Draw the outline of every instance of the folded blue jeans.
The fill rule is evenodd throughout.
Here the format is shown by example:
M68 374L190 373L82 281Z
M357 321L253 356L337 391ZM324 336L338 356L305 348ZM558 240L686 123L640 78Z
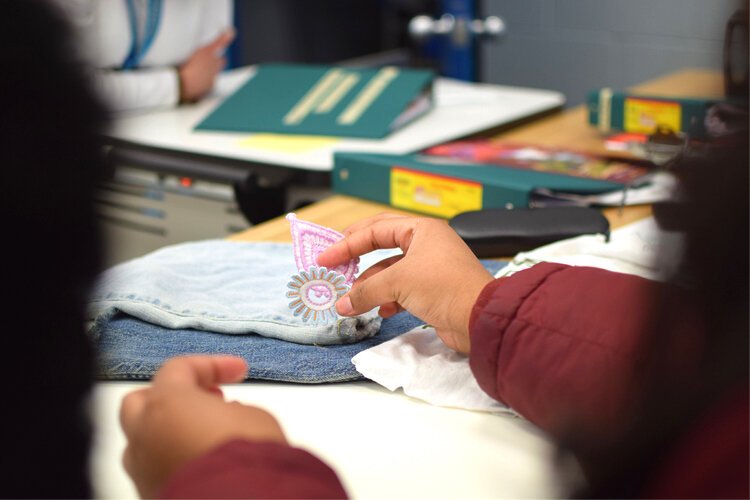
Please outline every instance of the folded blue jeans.
M339 318L326 324L313 325L294 315L288 306L287 285L292 275L297 273L291 244L207 240L168 246L144 256L115 266L101 274L90 296L88 312L89 319L97 321L121 312L150 323L174 330L193 329L229 334L255 333L262 336L304 344L324 345L353 343L375 335L382 321L375 311L351 318ZM382 254L374 253L361 259L360 270L384 258Z
M175 356L191 354L227 354L242 357L250 367L247 379L305 383L341 382L364 379L351 362L352 357L358 353L413 329L424 323L406 311L383 320L376 335L365 338L355 343L343 344L315 345L289 342L275 338L248 333L244 334L235 333L229 334L190 328L169 328L105 308L109 313L100 314L89 332L93 338L98 356L97 378L108 380L149 380L167 359ZM504 266L504 262L482 261L486 268L494 273ZM311 328L303 325L300 329Z

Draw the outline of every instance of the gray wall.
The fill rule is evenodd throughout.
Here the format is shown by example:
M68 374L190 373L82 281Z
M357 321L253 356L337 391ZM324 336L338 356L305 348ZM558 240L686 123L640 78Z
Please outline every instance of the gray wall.
M738 5L737 0L483 0L481 4L485 15L500 15L507 23L507 36L499 43L483 43L479 51L480 80L495 83L553 89L565 93L569 106L582 103L588 90L605 86L623 88L686 67L720 68L725 24Z

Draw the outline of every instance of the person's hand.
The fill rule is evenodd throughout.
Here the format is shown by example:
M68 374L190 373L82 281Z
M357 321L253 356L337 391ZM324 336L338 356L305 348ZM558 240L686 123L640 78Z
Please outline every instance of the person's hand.
M243 359L227 356L185 356L171 359L164 364L155 376L151 387L130 393L123 400L120 412L120 421L128 441L123 457L124 466L143 498L153 498L164 485L167 479L183 464L234 438L285 443L286 439L277 421L266 411L234 402L226 403L217 384L241 381L248 370Z
M468 325L472 308L484 286L494 277L486 270L459 236L443 221L428 218L404 217L393 214L382 214L364 220L344 230L345 238L330 247L318 256L318 265L331 268L376 249L400 248L404 254L385 259L362 273L354 283L352 289L335 303L337 312L345 317L360 314L380 305L380 316L388 317L405 309L435 328L439 336L448 347L463 353L470 352Z
M206 95L213 87L216 76L226 65L226 59L223 54L225 49L233 41L235 34L233 29L224 32L211 42L195 51L178 69L180 84L180 102L194 102Z

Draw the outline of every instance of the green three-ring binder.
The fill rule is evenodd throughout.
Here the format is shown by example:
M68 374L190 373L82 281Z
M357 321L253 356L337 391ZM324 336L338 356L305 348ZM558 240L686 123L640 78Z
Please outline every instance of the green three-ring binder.
M259 132L367 138L381 138L427 112L432 106L432 84L435 74L429 70L391 67L373 68L352 68L335 66L273 63L259 65L257 73L233 94L226 99L201 122L195 129L237 132Z

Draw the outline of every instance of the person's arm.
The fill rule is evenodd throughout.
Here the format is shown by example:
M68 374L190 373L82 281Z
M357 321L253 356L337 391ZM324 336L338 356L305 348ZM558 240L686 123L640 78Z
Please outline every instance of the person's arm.
M71 0L56 0L75 28L82 59L90 65L96 89L110 108L115 111L140 110L174 106L179 103L197 101L212 90L216 76L226 65L224 52L234 37L232 4L230 0L205 0L201 2L167 2L162 10L155 42L137 67L126 70L120 69L131 47L132 36L124 3L82 3Z
M174 106L180 103L197 101L211 91L217 76L226 64L226 59L223 55L224 51L234 38L234 32L230 30L221 34L212 41L193 52L188 59L177 67L160 67L123 70L95 69L95 80L99 93L104 97L110 108L115 111L122 111Z
M120 413L121 425L128 441L123 457L123 464L143 498L153 498L158 495L167 498L267 498L282 497L305 498L341 498L347 495L333 470L309 453L289 446L280 426L274 417L260 408L224 401L219 384L241 381L247 372L247 366L241 358L225 356L186 356L170 359L158 371L150 387L128 394L123 400Z
M163 67L161 68L146 68L129 71L100 69L95 69L94 80L98 92L104 98L110 109L117 111L135 110L175 106L180 102L180 80L177 68Z
M484 288L473 308L470 321L471 367L482 389L491 396L510 406L534 423L555 435L568 425L586 425L592 432L616 421L628 407L628 393L639 365L639 359L653 296L659 284L634 276L592 268L542 263L506 278L496 279Z
M404 255L389 258L367 270L356 280L351 290L336 303L337 313L348 316L359 314L380 305L380 315L389 316L404 308L434 327L447 346L470 357L470 363L481 387L491 396L508 405L546 430L553 432L570 424L607 425L628 404L624 394L638 365L638 351L649 315L650 297L657 284L641 278L597 269L550 264L539 264L528 270L494 280L454 231L444 221L384 214L360 222L345 230L346 237L318 257L318 264L331 268L375 249L399 247Z
M179 499L192 498L346 498L346 493L333 470L316 457L306 451L283 444L242 440L231 440L187 463L169 478L158 497Z

